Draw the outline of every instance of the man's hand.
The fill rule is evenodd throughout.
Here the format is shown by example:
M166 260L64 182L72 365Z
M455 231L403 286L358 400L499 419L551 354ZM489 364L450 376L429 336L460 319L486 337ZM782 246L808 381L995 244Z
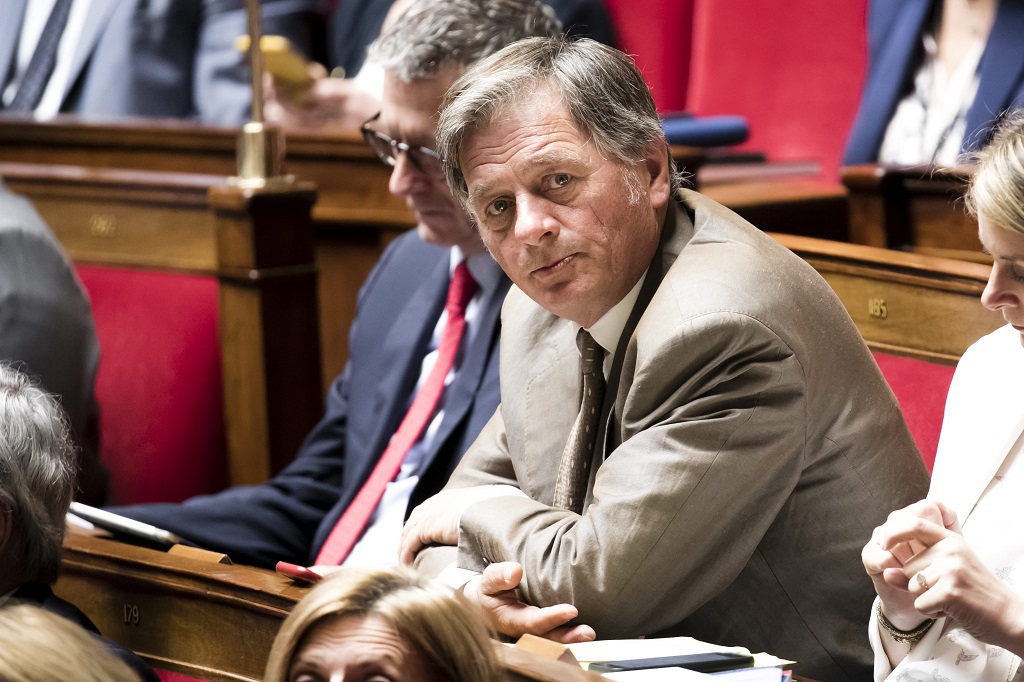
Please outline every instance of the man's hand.
M504 485L488 485L473 487L446 489L428 499L414 509L404 527L399 548L399 559L402 564L411 565L420 550L429 545L441 545L458 546L459 524L463 512L470 506L478 502L497 497L513 495L522 496L522 492L510 486Z
M520 598L518 588L523 576L522 566L515 562L489 564L481 576L470 581L463 591L467 598L481 607L488 621L497 632L516 638L528 633L565 643L592 641L596 638L596 633L590 626L584 625L571 626L566 623L578 616L578 610L570 604L561 604L542 608L524 603Z
M314 81L309 87L296 88L276 83L268 74L264 82L264 116L268 122L275 123L287 129L302 130L330 128L337 129L356 129L379 110L380 103L377 97L363 88L352 79L329 78L323 66L314 62L310 64L309 69Z

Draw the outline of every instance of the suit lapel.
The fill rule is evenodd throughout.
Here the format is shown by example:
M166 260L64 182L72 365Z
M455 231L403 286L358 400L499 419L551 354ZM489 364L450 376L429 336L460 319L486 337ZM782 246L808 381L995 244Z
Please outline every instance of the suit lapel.
M109 23L112 13L118 4L119 0L91 0L85 23L73 58L70 72L62 99L62 103L76 82L86 64L94 51L102 33ZM118 39L129 41L131 36L118 36Z
M11 70L16 61L16 53L18 48L20 31L24 20L24 14L28 0L0 0L0 12L5 18L0 24L0 87L5 87Z
M640 320L664 278L665 274L693 234L693 220L686 204L672 200L669 205L658 249L649 268L639 295L620 337L610 370L595 451L595 460L591 469L591 484L599 465L621 442L621 435L615 427L614 417L617 411L620 415L629 386L621 387L623 365L633 337Z
M905 89L906 84L916 74L915 63L922 50L921 35L930 16L934 5L933 0L913 0L904 4L895 17L882 45L876 48L878 52L872 58L871 71L863 94L859 113L850 136L847 149L859 151L858 160L876 157L890 119Z
M382 452L397 428L409 407L409 399L413 392L420 373L423 358L434 328L443 308L450 277L448 257L443 257L424 285L417 290L397 317L386 339L382 341L385 345L384 357L395 359L381 378L372 397L377 406L376 412L382 416L371 442L370 452ZM361 475L365 477L376 463L374 459L367 463L367 470Z
M947 405L947 419L954 420L949 431L944 427L939 446L943 457L937 464L934 478L955 483L933 486L948 491L943 501L951 505L962 523L966 520L1002 465L1009 451L1024 429L1024 414L1019 401L1019 386L1024 374L1024 352L1016 343L1006 352L991 352L976 359L977 364L957 388L957 402Z
M1012 104L1024 74L1024 4L1012 1L1003 1L998 4L997 16L979 65L979 89L967 116L964 149L975 148L985 143L986 139L980 136L992 120Z

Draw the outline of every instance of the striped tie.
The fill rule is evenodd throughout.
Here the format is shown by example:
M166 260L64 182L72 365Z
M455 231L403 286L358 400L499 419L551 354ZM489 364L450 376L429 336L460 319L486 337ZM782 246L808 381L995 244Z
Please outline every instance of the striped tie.
M58 48L70 11L72 0L57 0L43 30L38 43L13 100L7 108L8 111L28 113L34 111L42 97L55 66Z

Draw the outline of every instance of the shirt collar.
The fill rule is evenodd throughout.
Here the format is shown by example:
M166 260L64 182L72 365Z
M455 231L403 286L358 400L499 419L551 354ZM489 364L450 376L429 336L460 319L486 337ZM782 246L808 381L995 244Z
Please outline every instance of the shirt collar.
M619 303L614 306L587 330L595 340L608 353L607 357L614 357L620 338L638 298L643 283L647 275L646 270L634 286Z
M480 293L489 293L495 290L501 281L504 273L486 250L466 257L458 246L453 246L450 253L449 274L452 275L458 264L465 260L471 275L478 285Z

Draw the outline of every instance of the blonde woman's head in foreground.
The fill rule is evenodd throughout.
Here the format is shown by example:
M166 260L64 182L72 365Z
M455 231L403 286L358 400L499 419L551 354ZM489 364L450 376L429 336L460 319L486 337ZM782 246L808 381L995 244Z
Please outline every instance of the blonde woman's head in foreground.
M497 664L487 630L478 613L459 595L403 569L362 570L346 569L325 578L300 601L284 623L271 650L265 677L266 682L318 682L330 680L333 674L344 670L344 681L381 680L412 682L491 682L499 679Z
M975 155L976 168L966 198L968 208L978 219L980 240L984 250L992 256L993 266L981 300L986 307L1001 314L1006 322L1017 331L1024 346L1024 109L1006 114L997 129L990 144Z
M128 666L108 651L104 645L82 628L67 620L31 604L15 604L0 608L0 678L6 682L65 682L72 679L78 682L138 682L139 678Z

